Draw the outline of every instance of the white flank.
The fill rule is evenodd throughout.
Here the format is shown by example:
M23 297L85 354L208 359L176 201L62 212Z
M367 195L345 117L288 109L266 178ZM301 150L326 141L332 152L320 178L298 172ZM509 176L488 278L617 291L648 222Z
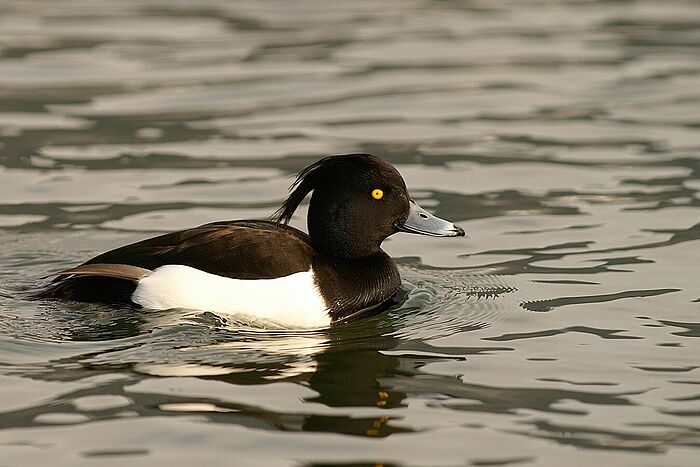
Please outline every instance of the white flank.
M293 274L283 277L272 279L245 280L228 278L212 274L185 265L167 265L156 269L150 274L139 281L136 289L132 296L132 300L145 308L158 310L178 308L207 311L223 315L245 315L274 322L286 327L301 328L316 328L329 326L330 322L325 303L314 282L313 270Z

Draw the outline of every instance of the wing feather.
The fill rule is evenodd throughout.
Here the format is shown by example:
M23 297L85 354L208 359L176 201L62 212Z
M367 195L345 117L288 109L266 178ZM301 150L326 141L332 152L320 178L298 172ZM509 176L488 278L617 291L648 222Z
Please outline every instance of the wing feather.
M68 270L62 271L56 274L58 280L64 279L72 277L91 276L106 277L131 281L136 282L151 273L153 271L140 267L122 264L104 264L96 263L94 264L84 264Z
M139 278L158 267L170 264L186 265L210 273L226 277L241 279L271 279L309 270L315 254L307 235L296 229L276 222L258 221L231 221L213 223L148 239L103 253L74 268L59 273L51 286L36 294L41 298L61 298L74 300L128 303Z
M260 221L232 221L230 222L218 222L159 236L109 251L89 260L84 264L125 264L152 270L166 264L181 264L226 277L246 279L253 278L274 278L308 270L313 260L314 252L307 235L297 229L274 222Z

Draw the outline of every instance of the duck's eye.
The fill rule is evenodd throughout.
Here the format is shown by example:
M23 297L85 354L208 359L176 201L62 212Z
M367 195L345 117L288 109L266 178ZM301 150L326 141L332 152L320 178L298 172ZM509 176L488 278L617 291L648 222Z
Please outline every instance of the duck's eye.
M378 200L382 198L384 194L382 190L380 189L374 189L371 194L371 195L374 199Z

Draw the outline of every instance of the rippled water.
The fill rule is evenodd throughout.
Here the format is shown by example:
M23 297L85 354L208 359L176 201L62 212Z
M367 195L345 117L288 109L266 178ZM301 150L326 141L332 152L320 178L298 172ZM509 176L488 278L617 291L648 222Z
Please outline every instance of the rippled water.
M696 1L405 1L373 2L267 1L4 1L0 3L0 460L1 465L133 465L224 465L694 465L700 454L700 4ZM398 234L384 244L399 265L410 296L401 307L370 319L322 331L260 330L251 323L225 323L214 315L178 312L151 313L96 305L29 302L22 297L51 274L102 251L161 232L224 219L267 217L279 204L295 171L326 154L358 151L382 155L399 168L420 204L466 228L469 238L440 240Z

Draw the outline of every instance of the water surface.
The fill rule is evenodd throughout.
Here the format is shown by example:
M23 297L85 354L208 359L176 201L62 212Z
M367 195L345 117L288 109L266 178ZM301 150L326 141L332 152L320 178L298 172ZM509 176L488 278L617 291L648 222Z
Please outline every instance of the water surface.
M700 455L700 262L700 5L694 1L393 1L385 2L249 1L4 1L0 6L0 458L6 465L193 465L587 465L693 465ZM436 239L397 234L384 244L397 261L409 292L407 303L378 317L319 331L263 330L246 322L226 323L214 315L179 311L153 313L96 305L26 301L22 295L47 282L45 277L105 250L163 232L217 220L267 217L280 203L295 172L327 153L373 152L396 164L420 204L467 229L467 239ZM292 221L303 228L304 209Z

